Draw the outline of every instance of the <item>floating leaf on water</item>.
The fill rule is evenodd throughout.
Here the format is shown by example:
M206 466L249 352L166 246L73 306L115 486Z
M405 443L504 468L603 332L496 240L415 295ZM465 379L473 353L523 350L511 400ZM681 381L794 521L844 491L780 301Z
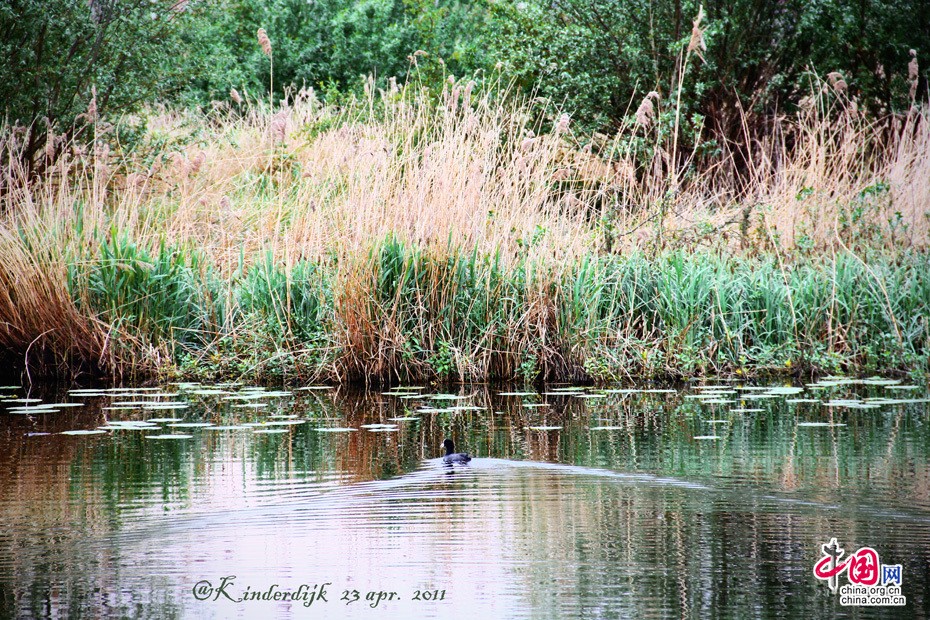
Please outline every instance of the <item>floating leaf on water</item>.
M48 432L47 432L29 432L25 434L26 437L30 437L47 436L52 434Z
M334 388L332 386L318 385L314 386L307 386L296 388L299 390L307 391L320 390L330 390Z
M105 434L107 431L96 429L81 429L79 430L71 430L62 432L59 434L66 435L86 435Z
M838 400L833 400L823 403L827 406L838 407L842 407L854 409L876 409L881 407L881 404L873 403L866 403L862 401L854 400Z
M533 426L527 427L531 430L544 431L555 430L559 430L563 428L562 426L548 426L542 425L544 426Z
M211 423L201 422L181 422L177 423L172 423L168 424L169 427L178 428L204 428L213 426L215 425Z
M469 396L452 394L432 394L427 397L432 400L461 400L469 398Z
M704 420L705 423L712 424L728 424L732 422L730 420L722 419L711 419L709 420Z
M614 426L607 425L603 426L598 426L592 427L588 430L623 430L626 428L622 426Z
M731 413L747 413L764 412L764 409L756 408L736 408L728 410Z
M716 435L697 435L699 436L694 436L693 439L698 440L716 440L721 439L721 437Z
M254 409L267 408L269 403L238 403L231 406L234 408L247 408Z
M33 414L37 415L59 413L60 409L38 406L34 406L32 407L12 407L7 410L8 413L20 415L29 415Z
M216 426L204 427L204 430L209 430L213 431L220 430L250 430L251 427L243 425L218 425Z
M842 426L846 426L846 424L840 423L816 422L798 422L797 425L799 427L825 427Z
M537 392L519 391L512 391L510 392L498 392L498 396L534 396L538 394Z
M577 398L588 399L595 399L606 398L608 395L601 393L587 393L585 394L580 393L572 395Z
M733 386L727 385L701 385L697 386L692 386L696 389L703 390L711 390L715 391L722 390L731 390Z
M885 386L892 385L896 385L901 383L901 380L895 379L886 379L874 377L860 381L864 385L881 385Z
M723 399L707 399L705 400L701 400L702 404L728 404L735 403L735 400Z
M801 393L805 390L800 387L775 387L769 388L766 392L766 394L777 395L793 395Z
M344 427L318 427L311 430L319 432L327 432L332 433L349 432L356 431L359 429Z
M161 434L159 435L146 435L146 438L153 439L163 439L167 440L176 439L188 439L193 438L193 435L187 434Z
M159 417L155 418L150 418L146 421L151 422L163 423L166 422L179 422L183 420L183 418L173 417Z
M893 390L915 390L920 389L920 386L914 385L886 385L884 389Z
M150 399L146 402L158 402L154 399L163 398L171 398L179 395L175 393L165 392L122 392L113 395L113 397L120 398L141 398Z
M673 389L645 389L647 390L642 390L643 393L677 393L677 391Z
M13 406L9 407L9 410L29 410L38 411L51 409L55 409L58 407L55 405L46 403L44 404L29 404Z
M9 386L0 386L0 390L4 391L11 390L15 390L20 389L21 386L7 385Z
M276 429L273 428L269 429L259 429L253 430L253 434L282 434L290 432L286 429Z
M18 398L16 399L7 399L6 402L17 403L38 403L43 402L38 398Z
M403 417L395 417L389 418L390 420L399 422L404 421L419 421L420 418L412 416L405 416Z
M49 403L48 406L61 408L62 407L83 407L87 406L86 403L76 403L68 402L66 403Z
M789 404L812 403L818 403L822 402L818 399L806 398L800 398L798 399L786 399L785 402Z

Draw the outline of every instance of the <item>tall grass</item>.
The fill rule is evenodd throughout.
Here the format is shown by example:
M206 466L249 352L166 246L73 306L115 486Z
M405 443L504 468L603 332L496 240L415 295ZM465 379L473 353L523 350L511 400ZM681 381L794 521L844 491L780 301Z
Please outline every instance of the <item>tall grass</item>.
M334 379L479 378L610 378L638 374L885 367L926 369L928 298L925 249L930 228L930 133L927 112L915 111L882 124L862 118L842 93L822 92L795 117L775 119L770 142L722 146L715 158L677 155L679 147L657 123L634 123L612 136L576 136L562 110L514 95L499 84L484 88L454 79L439 92L414 84L326 105L304 90L272 109L265 101L215 107L209 114L153 112L141 140L121 147L115 131L101 124L91 147L75 143L36 180L17 167L18 136L12 127L0 130L5 193L0 198L0 342L8 359L39 372L89 371L117 376L177 370L188 373ZM733 181L737 147L752 154L740 182Z

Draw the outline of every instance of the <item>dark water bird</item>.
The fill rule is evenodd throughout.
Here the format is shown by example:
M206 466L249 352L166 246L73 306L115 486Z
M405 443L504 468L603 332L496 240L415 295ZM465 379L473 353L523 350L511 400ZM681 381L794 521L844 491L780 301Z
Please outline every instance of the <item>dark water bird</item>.
M445 449L445 455L443 458L443 462L450 465L455 464L467 464L472 458L468 453L454 453L455 448L452 439L444 439L443 446Z

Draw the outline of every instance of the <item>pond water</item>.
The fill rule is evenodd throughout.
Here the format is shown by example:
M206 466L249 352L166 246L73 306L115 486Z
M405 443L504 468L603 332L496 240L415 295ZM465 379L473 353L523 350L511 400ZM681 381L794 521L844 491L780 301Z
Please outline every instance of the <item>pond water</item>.
M887 380L830 378L806 385L696 381L676 386L642 385L605 390L550 385L543 391L462 385L442 393L425 385L364 392L313 386L295 390L195 384L101 390L3 388L0 397L0 617L303 618L435 618L446 616L498 618L864 617L930 617L930 403L926 388ZM882 565L899 565L904 607L848 607L813 571L832 537L845 552L840 563L863 547L873 547ZM445 467L439 458L444 437L476 456L469 466ZM836 578L840 589L851 581L845 572Z

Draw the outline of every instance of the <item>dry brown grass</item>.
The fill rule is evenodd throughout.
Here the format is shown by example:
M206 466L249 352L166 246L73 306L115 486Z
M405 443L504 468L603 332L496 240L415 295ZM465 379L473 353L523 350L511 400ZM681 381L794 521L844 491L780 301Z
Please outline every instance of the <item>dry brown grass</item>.
M665 232L700 241L698 232L712 226L718 243L722 232L733 242L748 209L751 228L761 227L790 249L801 232L826 248L837 234L841 211L878 183L887 186L887 197L862 216L883 229L897 212L907 229L894 242L923 245L927 242L930 195L930 133L925 112L894 119L894 127L862 118L842 95L823 95L798 117L777 119L769 140L740 146L752 155L742 188L730 182L734 145L725 145L716 161L703 161L697 173L680 170L677 192L671 185L671 154L658 142L648 162L629 147L632 133L653 137L652 129L639 124L622 129L616 137L574 135L569 128L540 131L540 111L529 102L494 91L478 93L460 84L447 86L439 103L411 87L399 92L376 94L342 110L321 104L311 93L303 93L272 113L250 106L242 113L221 110L201 119L186 113L161 113L151 118L150 133L176 138L172 150L154 154L73 148L49 170L47 178L3 195L6 226L59 222L75 217L74 204L83 203L84 230L105 230L114 224L141 240L162 238L201 247L220 264L234 265L243 250L247 257L269 248L284 261L329 255L358 256L389 234L421 247L461 246L510 255L527 252L525 241L537 236L530 253L554 259L603 249L596 222L609 214L622 249L651 242L662 204ZM4 172L9 178L20 175L12 164ZM193 125L199 140L190 140Z
M152 112L147 130L168 148L123 150L105 125L97 126L98 146L71 145L40 179L28 181L17 163L18 135L10 128L0 131L5 192L0 201L0 347L49 358L46 363L66 367L73 358L116 372L126 352L148 346L80 311L66 285L69 266L95 257L100 242L116 231L153 250L161 243L198 249L226 279L267 253L285 267L309 258L338 265L336 310L343 329L337 340L372 358L357 364L394 363L379 347L392 346L382 319L371 314L369 265L373 251L389 236L439 257L451 248L499 256L503 266L520 260L557 269L590 254L706 245L721 248L829 248L860 242L886 247L925 246L930 238L930 118L925 110L881 122L863 118L842 91L821 89L798 116L776 118L768 141L726 145L714 160L681 157L656 126L658 100L647 98L635 121L612 137L574 134L567 115L496 87L478 91L474 84L452 81L436 96L414 85L379 92L369 87L367 97L339 107L322 104L311 91L300 93L273 110L256 102L217 107L204 117L190 112ZM737 147L750 156L741 184L733 180ZM145 357L155 365L165 351L149 348ZM643 145L651 145L652 157L643 159ZM543 303L525 317L545 312Z

